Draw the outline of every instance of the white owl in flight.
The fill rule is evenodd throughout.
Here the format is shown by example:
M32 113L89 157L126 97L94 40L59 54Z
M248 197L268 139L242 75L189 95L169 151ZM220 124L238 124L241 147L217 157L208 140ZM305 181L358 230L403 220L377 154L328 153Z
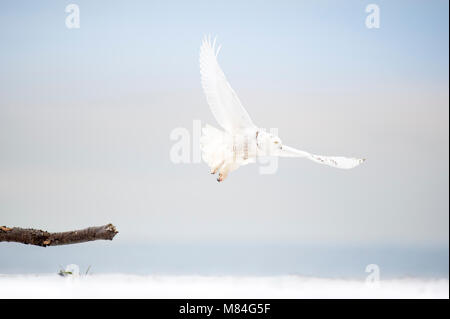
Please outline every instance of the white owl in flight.
M282 143L279 137L272 135L255 125L227 80L217 61L217 56L221 47L215 48L215 40L211 44L211 39L205 37L200 48L200 64L201 82L209 105L214 116L219 124L225 131L220 130L209 125L202 128L202 135L200 141L203 160L209 165L211 174L219 173L217 181L222 182L230 172L246 164L256 162L256 157L261 156L303 157L319 163L342 169L351 169L362 163L364 159L316 155L287 146Z

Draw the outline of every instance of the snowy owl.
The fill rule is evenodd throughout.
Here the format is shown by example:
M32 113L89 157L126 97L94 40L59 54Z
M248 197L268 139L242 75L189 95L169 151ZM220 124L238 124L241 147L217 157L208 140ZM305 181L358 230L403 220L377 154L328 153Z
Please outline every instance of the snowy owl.
M209 166L211 174L220 173L216 181L223 182L230 172L244 165L256 162L256 157L261 156L303 157L319 163L342 169L351 169L362 163L364 159L316 155L284 145L279 138L254 125L249 115L241 103L238 97L228 82L217 61L220 45L216 50L216 41L205 37L200 48L200 69L202 86L208 103L215 118L224 131L208 125L202 128L202 135L200 139L202 158Z

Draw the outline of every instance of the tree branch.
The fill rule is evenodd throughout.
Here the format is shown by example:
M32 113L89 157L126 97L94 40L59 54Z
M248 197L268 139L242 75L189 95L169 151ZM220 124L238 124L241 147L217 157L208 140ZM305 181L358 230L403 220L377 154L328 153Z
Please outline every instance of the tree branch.
M109 224L96 227L90 227L85 229L65 232L51 233L45 231L33 229L25 229L17 227L9 228L5 226L0 226L0 242L15 242L40 246L42 247L73 244L97 240L112 240L118 232L113 224Z

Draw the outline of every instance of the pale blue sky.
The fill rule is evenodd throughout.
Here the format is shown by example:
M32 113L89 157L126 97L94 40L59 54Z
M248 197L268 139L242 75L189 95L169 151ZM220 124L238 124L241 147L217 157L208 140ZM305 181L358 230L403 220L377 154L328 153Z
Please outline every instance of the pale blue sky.
M115 245L186 243L211 243L299 245L312 244L370 247L397 245L404 247L443 247L448 258L448 154L449 52L448 1L73 1L80 6L81 29L65 28L65 6L71 2L41 1L1 1L0 9L0 224L61 230L113 222L120 230ZM233 172L225 184L217 184L205 164L175 165L169 161L170 131L178 126L192 130L192 119L216 125L201 90L198 63L199 48L203 34L217 35L222 48L219 59L222 68L256 124L262 127L277 127L281 137L287 144L316 153L367 157L368 161L358 169L343 172L300 160L282 159L276 175L259 176L257 166L248 166ZM380 5L380 29L367 29L365 6L371 2ZM440 254L431 264L448 272L448 262ZM0 246L21 255L22 248Z
M51 1L4 1L2 4L0 38L5 45L1 51L2 87L7 86L9 94L24 93L24 89L37 90L36 76L41 86L58 87L52 99L82 98L109 95L108 88L118 94L155 89L198 88L198 83L192 80L198 73L197 61L199 38L206 33L217 34L223 46L223 68L238 81L239 87L312 90L337 90L357 87L372 88L385 84L433 86L445 87L448 82L448 1L380 1L381 15L381 29L369 31L364 25L366 1L280 1L276 3L256 1L186 1L134 1L130 3L118 1L78 1L81 13L81 30L69 30L64 27L65 5ZM48 96L47 91L39 86L42 96ZM96 86L98 90L86 90L90 86Z

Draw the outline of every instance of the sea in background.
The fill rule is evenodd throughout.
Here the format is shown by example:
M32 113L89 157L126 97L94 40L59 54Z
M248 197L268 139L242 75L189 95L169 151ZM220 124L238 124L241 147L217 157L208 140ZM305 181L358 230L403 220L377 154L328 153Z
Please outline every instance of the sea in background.
M379 268L380 279L407 278L426 278L430 279L449 278L449 246L390 246L323 245L251 244L226 244L222 243L210 244L189 243L175 244L148 244L120 243L99 241L83 244L44 248L13 243L0 243L0 274L19 274L56 273L69 264L77 264L83 274L90 266L89 272L94 274L123 273L139 275L165 275L240 276L267 276L290 275L312 277L362 279L367 277L366 267L371 264L376 264Z

